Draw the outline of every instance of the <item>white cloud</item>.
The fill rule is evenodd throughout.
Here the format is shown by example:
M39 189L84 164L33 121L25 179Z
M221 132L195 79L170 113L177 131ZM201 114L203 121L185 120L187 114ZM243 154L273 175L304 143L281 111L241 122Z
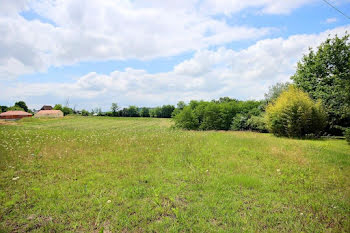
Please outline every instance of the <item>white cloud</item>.
M195 7L196 1L179 1L177 8L174 3L153 0L148 3L144 1L112 0L81 0L31 1L27 5L25 0L15 1L3 0L5 9L0 12L11 12L7 14L0 14L0 52L0 79L8 79L23 74L45 70L51 66L71 65L83 61L123 60L132 58L141 60L176 55L184 52L207 48L208 46L219 45L234 41L260 38L270 33L271 28L258 28L243 26L233 26L228 24L223 20L219 20L199 12ZM45 23L38 20L27 20L18 14L25 9L30 9L54 24Z
M245 49L240 51L224 48L213 50L204 49L197 52L191 59L184 61L177 65L169 72L151 74L146 71L129 68L122 71L115 71L107 75L91 72L79 78L73 83L48 83L44 84L36 83L31 84L15 83L4 90L0 95L0 100L8 99L13 100L33 98L37 96L50 96L54 99L63 99L70 97L72 102L82 103L81 107L90 109L99 105L107 109L110 103L116 101L122 105L134 104L139 105L153 106L168 103L175 103L180 100L203 99L211 99L226 96L243 99L252 98L262 98L269 85L282 81L288 81L290 76L295 72L296 63L308 50L309 46L316 47L330 35L344 35L345 31L350 31L350 25L325 31L319 34L301 35L296 35L286 38L264 39Z
M325 21L325 23L329 24L337 22L337 18L327 18Z

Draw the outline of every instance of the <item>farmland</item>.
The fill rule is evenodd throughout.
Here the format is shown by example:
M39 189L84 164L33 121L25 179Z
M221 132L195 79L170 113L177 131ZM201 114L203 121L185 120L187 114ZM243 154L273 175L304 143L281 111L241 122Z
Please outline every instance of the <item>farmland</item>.
M300 140L276 137L272 135L250 132L218 131L186 131L172 128L173 122L168 119L138 118L69 117L62 119L24 119L16 123L0 124L0 232L32 231L37 232L53 231L94 232L150 232L175 232L184 231L207 232L286 232L290 231L325 232L347 232L350 228L350 146L342 139Z

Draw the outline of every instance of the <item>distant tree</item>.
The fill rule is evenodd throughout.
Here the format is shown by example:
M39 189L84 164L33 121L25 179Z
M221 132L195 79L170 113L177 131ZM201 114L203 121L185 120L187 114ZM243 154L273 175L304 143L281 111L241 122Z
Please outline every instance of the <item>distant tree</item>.
M65 116L71 114L73 114L73 110L70 108L66 106L62 108L62 111Z
M346 33L344 37L340 38L337 36L331 39L329 38L318 47L315 53L311 48L308 54L304 56L298 64L296 73L291 78L297 86L310 95L314 100L321 99L324 105L329 118L329 123L327 131L332 134L342 134L344 128L350 127L350 43L349 34Z
M59 110L63 111L63 108L61 104L56 104L53 109L55 110Z
M203 121L200 126L200 129L207 130L218 130L222 129L223 120L220 116L221 109L219 105L214 103L210 103L205 107L203 117Z
M20 107L15 105L15 106L10 107L6 110L9 111L24 111L24 109Z
M112 113L113 116L117 116L119 114L117 114L119 107L117 103L112 103L111 109Z
M127 110L129 118L130 117L138 117L140 116L138 110L139 109L135 106L129 106L128 110Z
M269 87L268 93L266 93L264 94L266 103L268 103L272 102L278 98L282 92L286 91L288 88L290 84L291 83L285 82L287 83L276 83L276 84Z
M7 106L0 106L0 111L2 112L6 112L8 108Z
M149 108L145 107L143 107L142 109L141 107L140 116L143 117L150 117Z
M172 114L173 110L174 112L175 107L172 105L163 105L161 108L161 115L159 116L156 117L168 118L171 118Z
M90 114L87 110L83 109L81 112L81 115L84 116L89 116Z
M177 103L177 107L179 110L183 110L186 105L184 101L180 101Z
M237 114L233 119L231 126L231 129L234 130L239 131L244 130L248 130L248 116L245 114Z
M190 130L194 130L198 129L199 125L199 124L198 120L193 112L193 110L188 106L186 106L180 113L175 116L175 125L176 127L185 129Z
M157 107L150 109L150 116L153 117L158 118L156 117L160 118L162 114L162 108L160 107Z
M23 101L20 101L16 102L14 106L16 106L23 109L25 112L28 112L28 108L25 102Z

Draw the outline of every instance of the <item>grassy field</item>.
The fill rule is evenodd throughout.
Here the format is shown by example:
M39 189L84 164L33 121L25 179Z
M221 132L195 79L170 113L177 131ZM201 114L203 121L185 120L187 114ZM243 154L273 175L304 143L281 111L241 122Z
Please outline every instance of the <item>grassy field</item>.
M67 117L63 119L40 120L31 119L8 125L0 124L0 232L60 232L64 231L81 232L221 232L350 232L350 146L343 140L298 140L275 137L271 135L248 132L200 132L176 130L171 128L172 120L164 119L81 117Z

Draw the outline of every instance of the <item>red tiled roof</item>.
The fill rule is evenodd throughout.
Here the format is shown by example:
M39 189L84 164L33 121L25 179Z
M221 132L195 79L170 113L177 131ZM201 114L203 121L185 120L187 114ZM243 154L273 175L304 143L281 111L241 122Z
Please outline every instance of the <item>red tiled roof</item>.
M1 113L0 116L11 116L15 115L16 116L31 116L33 115L27 112L21 111L6 111L8 112Z

